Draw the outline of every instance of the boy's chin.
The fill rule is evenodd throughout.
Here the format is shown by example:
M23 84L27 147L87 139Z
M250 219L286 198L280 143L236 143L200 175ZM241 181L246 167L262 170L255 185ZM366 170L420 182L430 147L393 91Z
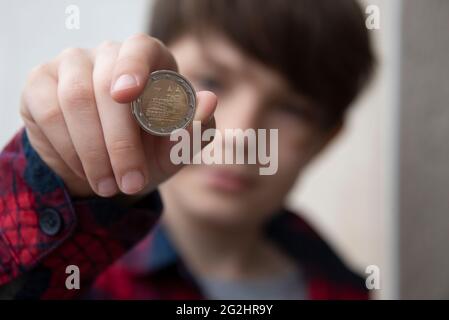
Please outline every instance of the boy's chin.
M190 210L191 214L195 216L193 218L224 226L234 226L255 223L262 218L253 212L255 205L251 206L248 202L230 201L225 199L217 200L212 203L202 203L201 207L191 208L194 210Z

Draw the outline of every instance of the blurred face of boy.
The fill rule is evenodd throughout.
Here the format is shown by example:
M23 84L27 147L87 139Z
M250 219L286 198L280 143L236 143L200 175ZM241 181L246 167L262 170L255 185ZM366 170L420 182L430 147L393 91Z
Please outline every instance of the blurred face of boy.
M179 71L191 81L196 90L211 90L218 96L218 106L215 115L217 130L232 129L278 129L278 169L275 175L259 175L259 165L250 164L218 165L191 165L186 167L161 187L161 193L172 215L180 214L221 225L234 226L252 225L262 223L281 207L286 196L303 168L326 144L335 134L336 130L323 130L314 120L314 109L310 101L293 90L279 73L248 56L224 36L212 32L199 40L191 35L184 35L169 45L178 63Z

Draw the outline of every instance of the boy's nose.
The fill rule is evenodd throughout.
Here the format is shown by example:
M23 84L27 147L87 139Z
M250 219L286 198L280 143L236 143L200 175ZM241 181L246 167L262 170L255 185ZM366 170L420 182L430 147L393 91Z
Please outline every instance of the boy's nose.
M249 129L256 129L260 127L260 123L263 116L262 104L261 100L257 95L257 93L245 91L235 96L233 99L228 101L229 105L223 106L220 118L217 122L217 128L221 130L230 129L240 129L244 130Z

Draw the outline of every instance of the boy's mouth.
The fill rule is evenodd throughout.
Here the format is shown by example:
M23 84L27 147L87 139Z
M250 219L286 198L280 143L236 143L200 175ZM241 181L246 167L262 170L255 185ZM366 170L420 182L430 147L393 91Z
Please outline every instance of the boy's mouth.
M211 187L217 190L233 193L246 191L247 190L254 186L255 182L254 178L247 174L235 171L236 170L217 168L206 168L206 174L207 184Z

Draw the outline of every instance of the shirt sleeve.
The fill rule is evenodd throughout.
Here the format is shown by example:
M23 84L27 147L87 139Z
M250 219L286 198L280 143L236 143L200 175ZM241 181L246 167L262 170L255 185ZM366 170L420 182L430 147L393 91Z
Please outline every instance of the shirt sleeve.
M151 193L137 205L126 207L111 199L96 197L87 199L75 200L71 198L63 182L40 158L29 142L25 129L21 129L6 146L0 154L0 297L7 295L12 298L38 299L53 298L61 299L79 298L88 290L98 275L147 235L157 221L162 211L162 201L157 190ZM79 289L70 284L71 278L75 273L79 275Z

